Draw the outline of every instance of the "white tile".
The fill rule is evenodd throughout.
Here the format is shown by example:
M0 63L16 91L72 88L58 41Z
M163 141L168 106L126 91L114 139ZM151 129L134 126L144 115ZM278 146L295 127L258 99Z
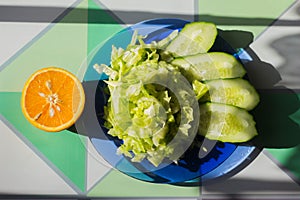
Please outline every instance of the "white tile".
M59 195L73 195L77 194L56 172L52 169L31 149L9 128L8 128L1 119L0 124L1 135L0 144L0 158L1 162L0 167L0 194L28 194Z
M13 23L1 22L0 25L1 32L0 43L2 44L0 48L0 55L1 53L0 62L0 66L6 62L9 58L15 54L24 46L30 41L40 32L46 27L47 27L47 24L42 24L36 23L32 24L24 23Z
M88 191L92 188L112 169L110 165L104 160L96 150L90 140L88 140L87 146L88 150L87 157L87 191Z
M54 20L68 8L76 2L76 0L57 0L49 1L29 0L25 1L21 0L1 0L0 3L0 31L1 29L0 38L0 70L2 69L1 64L2 66L5 62L19 51L29 42L35 38L40 33L49 26L53 20ZM36 16L37 12L41 14L40 16Z

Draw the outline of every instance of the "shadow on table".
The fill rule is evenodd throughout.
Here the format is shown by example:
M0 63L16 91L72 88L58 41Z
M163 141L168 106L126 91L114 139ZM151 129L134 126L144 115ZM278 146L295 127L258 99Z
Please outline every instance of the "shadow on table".
M226 183L218 183L211 185L204 186L204 190L210 192L215 192L227 194L236 194L248 192L248 193L255 192L267 191L288 192L299 192L300 194L300 186L291 181L271 180L256 180L247 178L235 178L233 179L227 180Z
M104 106L108 99L109 98L105 90L105 83L102 81L95 80L93 81L85 81L82 83L85 93L85 104L83 112L80 117L75 124L68 129L70 131L87 137L91 139L94 138L101 139L105 140L112 139L108 134L104 134L108 131L103 127L104 121L103 117L104 115Z
M277 70L269 64L260 61L253 51L249 53L255 58L254 61L247 64L245 66L249 75L250 80L259 91L261 100L259 104L253 112L253 114L257 123L257 128L260 135L253 141L257 145L269 148L283 148L294 147L300 143L300 92L300 66L299 62L300 42L300 34L282 37L271 43L272 48L284 58L285 62Z
M276 103L277 109L289 116L285 121L281 121L278 117L276 122L274 119L274 122L279 124L276 127L281 130L273 132L277 134L273 136L277 138L278 144L274 147L277 148L294 147L283 151L285 158L281 162L285 169L292 173L291 176L300 186L300 144L300 108L299 104L300 98L300 65L299 61L300 43L300 33L288 35L275 40L270 43L271 48L275 50L283 59L284 57L284 61L277 69L281 76L281 80L279 82L280 85L284 85L288 88L292 88L292 92L293 91L297 93L297 98L292 94L283 94ZM265 144L269 144L268 147L273 148L272 144L266 142L267 138L262 138L261 142ZM282 140L282 146L280 146L279 141ZM299 6L298 11L299 15L300 8ZM282 99L283 96L287 98ZM273 126L270 123L269 126Z
M300 173L299 169L300 163L300 78L300 65L299 61L300 43L300 34L293 34L276 39L270 43L271 48L283 58L284 62L276 68L269 63L262 61L249 46L252 42L251 37L251 33L242 31L225 31L220 33L235 49L242 48L250 55L253 60L244 64L247 71L247 78L257 90L260 96L260 102L256 108L251 113L254 117L259 135L249 142L259 148L280 149L290 149L282 166L283 170L288 170L292 179L300 185ZM257 189L257 187L252 188L247 186L247 179L242 180L240 187L238 183L240 180L236 180L237 185L231 186L239 189L252 191ZM269 186L276 188L290 188L289 183L272 181ZM249 186L256 185L254 180L249 180Z
M250 81L258 91L260 97L260 101L257 107L251 112L253 115L256 122L256 127L258 131L259 135L252 141L255 145L266 148L283 148L294 147L300 143L300 137L299 120L292 117L295 113L299 112L300 105L299 98L295 91L284 86L277 86L276 84L281 81L281 77L278 71L274 67L269 64L256 59L254 52L247 48L247 52L250 53L254 60L246 64L245 67Z
M297 52L300 52L300 41L300 37L291 36L274 41L273 46L276 47L276 51L281 53L286 61L282 71L279 67L279 70L275 69L272 65L261 60L249 46L253 42L253 37L252 33L244 31L235 30L233 31L219 31L219 34L235 49L243 48L251 57L253 61L246 61L244 65L247 71L246 77L249 81L257 90L260 97L260 101L256 108L250 112L254 117L259 135L252 140L251 143L261 148L287 148L297 146L300 142L300 88L295 90L295 84L300 86L300 82L298 74L300 75L300 65L298 61L298 56ZM285 84L282 79L281 74L285 75L288 73L292 74L288 78L296 81L289 84ZM290 86L292 84L293 88L292 90L284 85ZM294 42L294 49L290 50L293 42ZM291 63L293 59L297 63Z

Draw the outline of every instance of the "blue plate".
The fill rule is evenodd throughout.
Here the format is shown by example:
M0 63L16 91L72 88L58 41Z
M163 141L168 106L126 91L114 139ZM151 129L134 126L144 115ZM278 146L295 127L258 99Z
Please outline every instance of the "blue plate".
M229 177L240 171L256 157L260 153L261 149L246 143L242 144L222 143L223 142L210 141L204 138L197 138L203 140L205 145L210 148L208 152L204 151L198 147L189 148L183 157L176 163L167 164L157 168L152 165L146 160L139 163L134 163L122 155L116 155L117 148L121 145L122 141L108 135L106 130L103 126L103 107L106 103L108 98L104 91L105 83L103 82L107 77L103 74L99 77L92 67L96 63L100 64L103 63L109 65L110 59L111 46L126 48L130 41L134 30L137 30L140 35L147 35L146 42L150 42L154 40L160 40L164 38L176 29L180 30L188 21L177 19L153 19L136 24L121 31L113 36L98 47L92 54L88 60L89 64L84 77L84 85L87 95L87 105L80 121L76 125L79 130L87 135L98 152L112 167L126 174L131 177L144 181L158 183L166 183L184 185L188 185L201 184ZM252 59L245 51L241 50L237 52L228 45L222 38L218 36L214 45L210 51L222 51L232 54L243 62ZM199 151L204 154L199 157Z

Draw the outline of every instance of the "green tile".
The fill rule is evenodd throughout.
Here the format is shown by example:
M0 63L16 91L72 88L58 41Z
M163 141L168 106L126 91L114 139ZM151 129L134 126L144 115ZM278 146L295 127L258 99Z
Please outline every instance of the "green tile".
M95 3L94 1L90 0L88 4L89 8L88 17L89 24L88 25L88 53L90 52L100 44L104 42L115 33L120 31L120 30L124 28L124 27L117 22L112 16L112 15L108 13L111 12L101 7L101 5Z
M250 32L256 37L269 25L289 7L296 0L263 0L265 1L257 0L248 1L236 0L228 0L225 2L222 0L199 0L198 6L199 14L199 21L211 21L217 24L220 29L227 30L241 30L245 31Z
M113 170L103 178L100 183L97 184L88 194L89 197L122 197L126 198L135 197L172 197L176 198L185 197L200 197L200 188L196 186L194 187L183 187L166 184L157 184L146 182L131 178L124 174L115 170Z
M93 68L93 66L97 60L106 60L109 64L110 58L110 54L111 50L109 46L109 50L103 54L99 55L99 59L93 57L99 47L103 45L109 38L124 28L124 26L120 25L112 16L112 15L108 13L109 11L101 7L101 5L97 4L93 1L89 1L89 5L88 20L89 21L88 28L88 41L87 45L88 57L88 63L84 78L84 80L96 80L100 77ZM102 63L97 63L100 64Z
M294 177L295 178L300 182L300 167L299 169L300 163L300 145L298 145L292 148L278 149L267 149L276 160L283 166L288 170L289 170Z
M0 114L6 118L10 123L12 125L36 148L43 156L47 158L50 163L57 167L57 169L63 173L70 181L83 191L85 190L85 182L86 160L86 139L79 135L66 130L64 131L52 133L42 131L32 126L25 118L22 113L20 103L21 93L15 92L0 92Z

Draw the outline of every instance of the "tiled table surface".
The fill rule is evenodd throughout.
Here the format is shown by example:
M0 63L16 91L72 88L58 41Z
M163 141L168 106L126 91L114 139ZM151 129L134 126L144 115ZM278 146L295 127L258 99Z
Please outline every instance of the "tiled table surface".
M22 195L60 195L68 197L127 198L138 198L171 199L175 197L181 199L219 199L240 197L247 198L261 198L278 199L287 198L300 199L300 133L299 129L300 115L299 107L300 89L300 1L288 0L244 1L230 0L226 1L214 0L183 1L179 0L152 1L82 0L62 0L42 1L0 0L0 153L0 197L7 194ZM146 183L128 177L108 167L95 150L88 139L68 131L53 135L38 130L29 125L21 113L19 104L20 92L27 76L42 66L54 65L63 67L80 76L80 70L84 69L86 57L97 45L128 25L151 18L180 18L192 21L196 20L213 21L223 30L238 32L245 42L237 45L247 45L246 49L250 50L267 66L275 68L280 74L282 80L276 85L293 91L293 99L277 97L284 101L274 103L275 109L269 112L274 115L286 111L288 119L286 123L275 117L270 119L277 120L271 131L284 135L282 142L269 144L257 158L245 169L230 179L220 183L202 187L182 187L171 185ZM270 78L264 77L255 83L262 89L276 89ZM227 38L236 42L240 38ZM294 126L286 128L286 124ZM288 137L288 142L283 140Z

